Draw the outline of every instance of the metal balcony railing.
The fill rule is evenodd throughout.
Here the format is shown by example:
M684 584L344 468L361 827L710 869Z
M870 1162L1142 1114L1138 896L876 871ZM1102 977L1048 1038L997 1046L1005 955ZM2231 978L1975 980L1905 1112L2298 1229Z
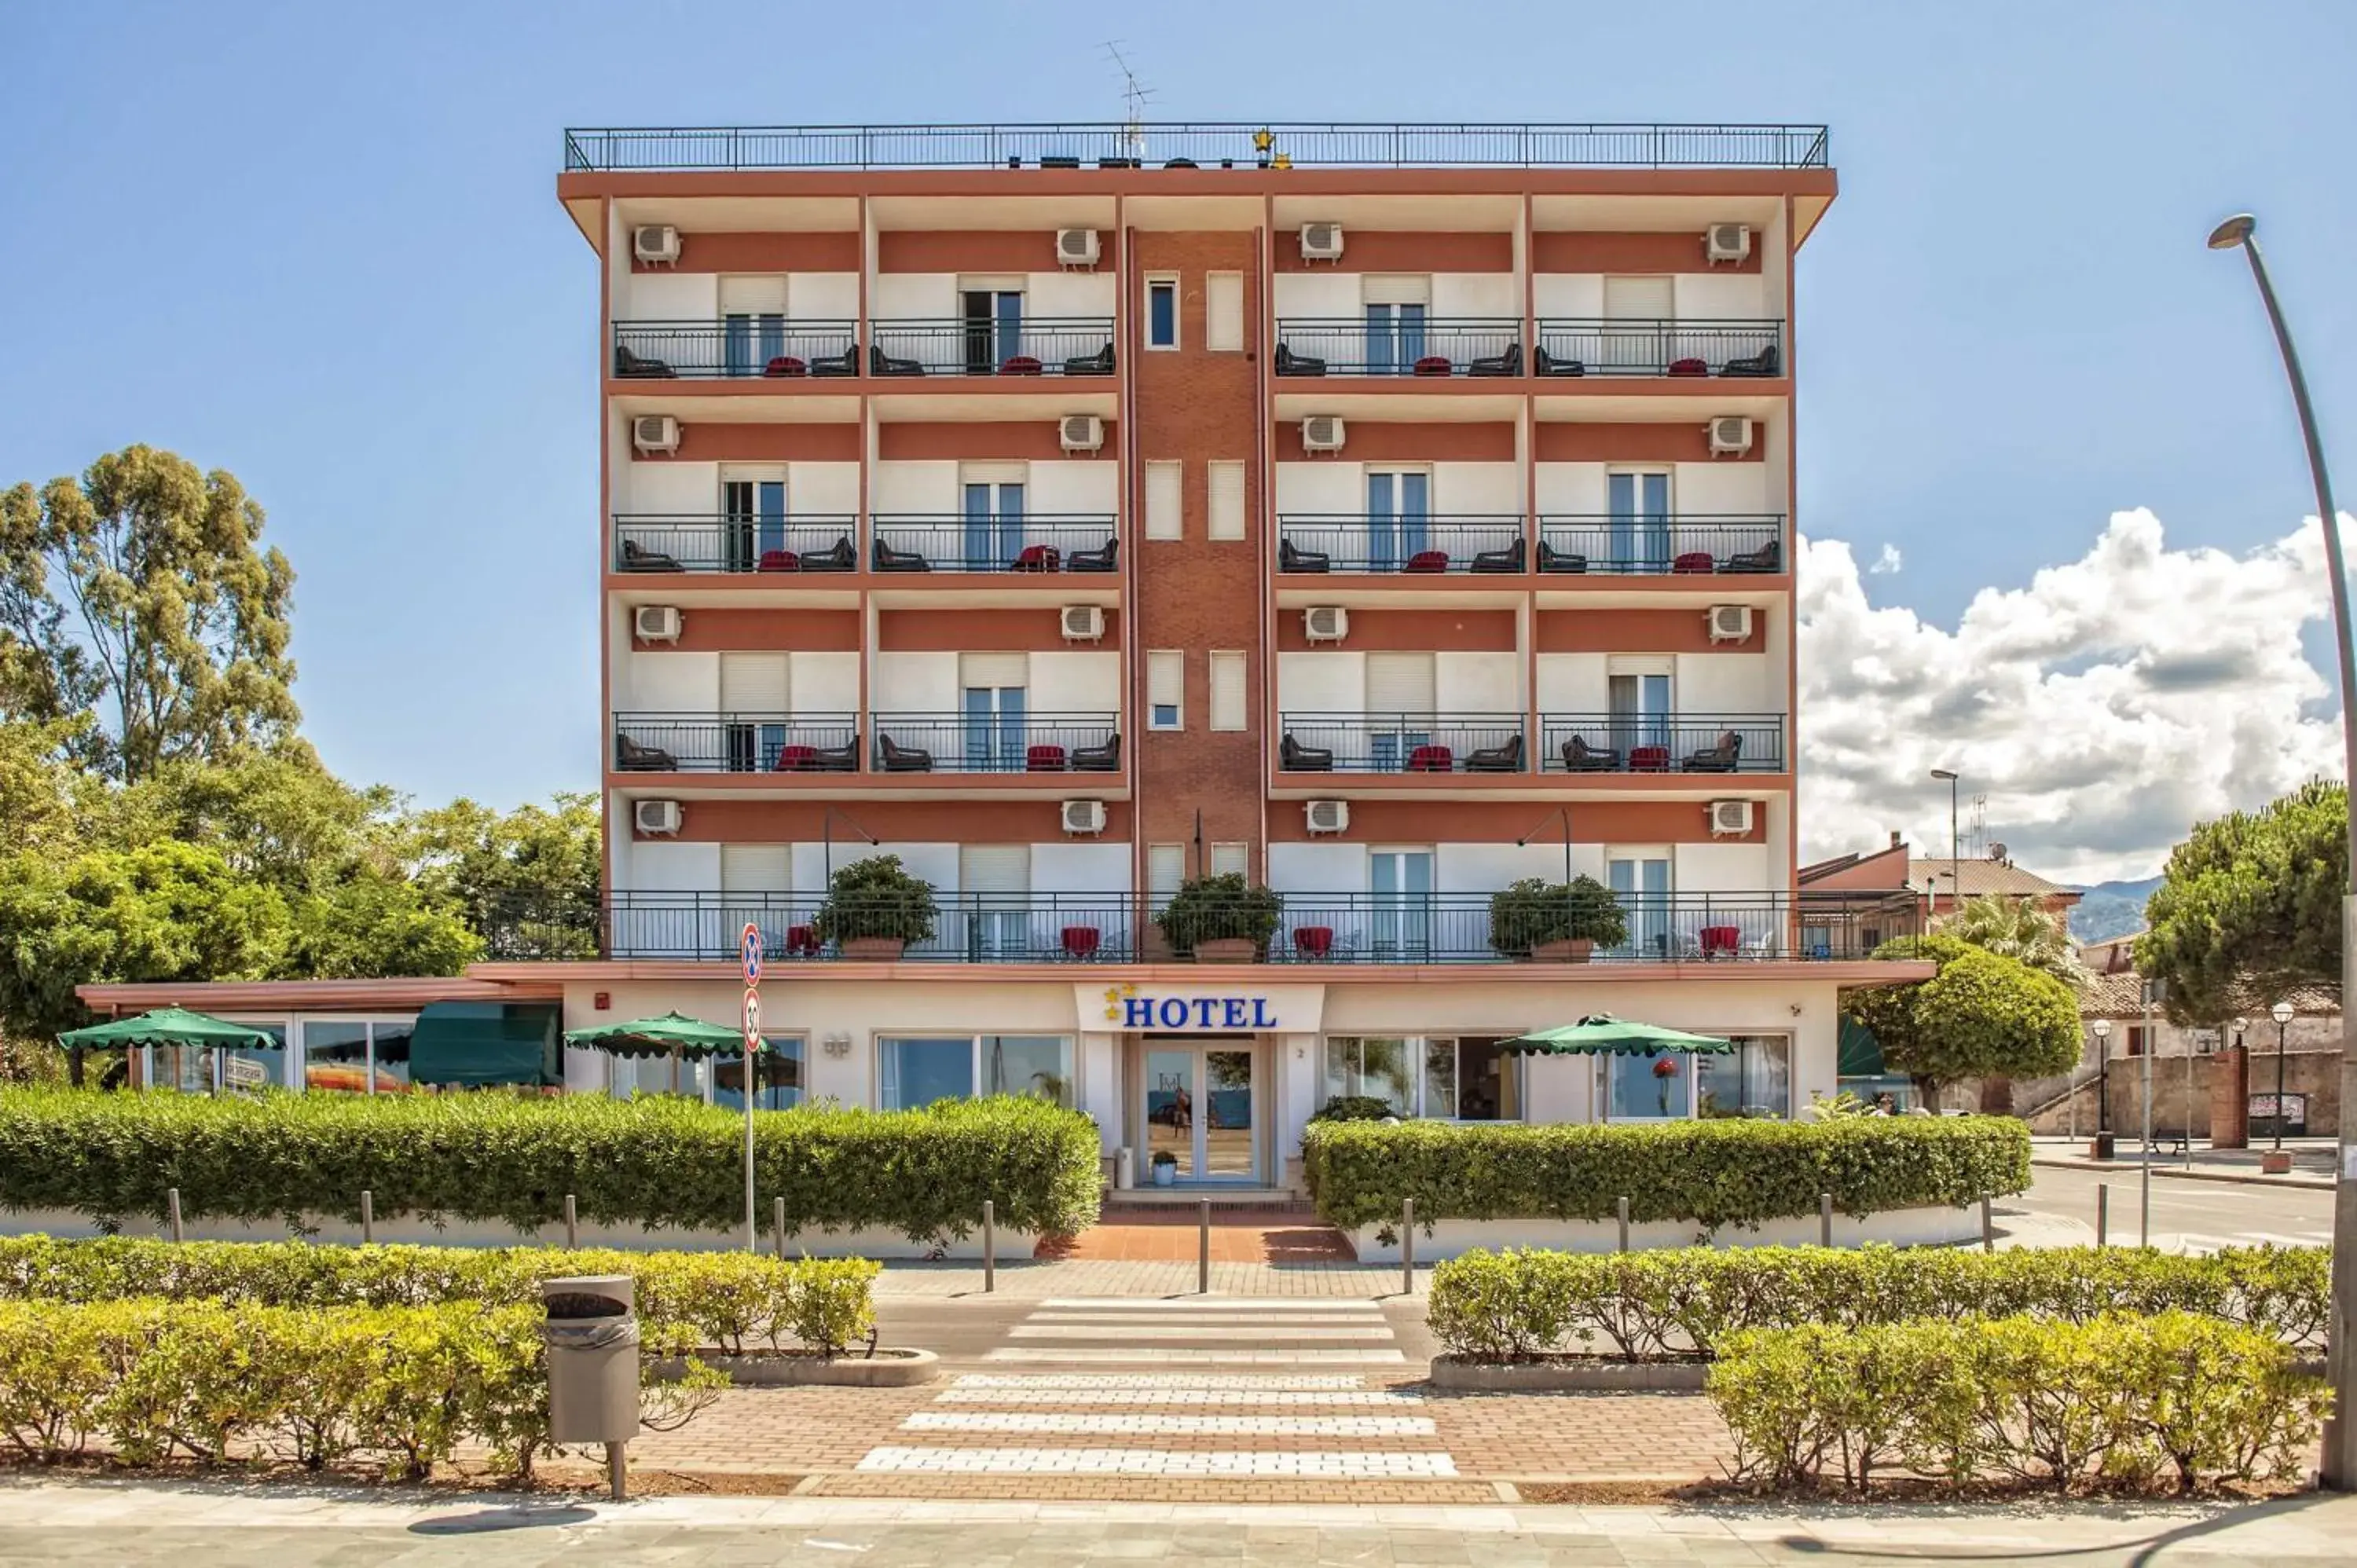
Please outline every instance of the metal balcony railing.
M1284 317L1277 320L1275 373L1280 377L1359 376L1511 376L1523 374L1521 346L1523 322L1518 317L1387 319L1379 322L1359 317Z
M858 567L858 520L855 514L803 514L770 519L700 514L618 514L614 519L613 570L623 573L852 572Z
M1539 350L1544 357L1535 372L1544 376L1769 378L1787 373L1781 320L1759 320L1550 318L1538 322Z
M1785 714L1774 714L1648 715L1630 714L1548 714L1541 717L1541 763L1544 771L1607 774L1696 774L1778 773L1786 768Z
M1122 765L1117 717L1110 714L999 713L986 714L899 713L871 714L875 770L890 773L1115 773Z
M888 572L1074 573L1109 574L1117 570L1117 517L1109 513L1024 514L976 517L957 513L878 514L873 518L875 570Z
M1521 773L1530 768L1523 717L1517 714L1418 714L1290 711L1282 714L1279 768L1286 773Z
M1297 574L1511 574L1527 571L1529 557L1520 514L1456 514L1415 518L1343 513L1286 513L1280 516L1278 529L1279 571Z
M832 923L821 918L826 897L819 892L732 893L709 890L631 890L587 898L495 897L475 914L491 953L508 960L593 956L734 962L744 925L759 927L770 962L825 961L844 957L839 936L889 928L904 933L898 899L865 919L856 903L836 902ZM1918 917L1883 897L1740 892L1618 892L1625 940L1592 949L1591 962L1699 963L1866 960L1881 945L1918 934ZM1515 962L1549 959L1561 927L1520 902L1495 917L1489 891L1387 893L1280 889L1278 924L1258 956L1269 963L1395 964ZM1169 957L1199 940L1254 933L1241 908L1232 922L1211 908L1189 929L1168 933L1155 923L1155 899L1128 893L935 893L931 932L909 939L902 956L909 961L963 962L1133 961Z
M1238 123L1063 123L1029 124L716 127L572 128L565 132L564 166L567 171L1064 167L1410 167L1813 168L1829 166L1827 128L1811 124L1523 124Z
M1112 377L1115 370L1113 317L1025 317L1019 323L952 319L877 320L870 323L872 344L867 359L868 373L878 376L920 375Z
M1781 514L1683 514L1653 518L1618 517L1603 514L1548 514L1541 516L1538 568L1543 573L1642 575L1781 573L1788 568L1782 547L1784 519Z
M680 773L857 772L858 730L856 714L813 714L617 712L612 767L619 772Z
M856 324L850 321L797 321L780 317L753 316L713 320L645 320L615 322L611 374L618 379L696 379L852 376L857 373Z

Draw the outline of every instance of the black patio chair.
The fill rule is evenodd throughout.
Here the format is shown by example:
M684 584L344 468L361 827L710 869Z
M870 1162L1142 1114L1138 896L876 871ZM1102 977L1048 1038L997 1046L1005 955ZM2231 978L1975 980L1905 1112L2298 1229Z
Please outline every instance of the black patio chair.
M1302 550L1289 541L1279 538L1280 572L1289 573L1318 574L1330 571L1330 556L1327 553Z
M848 535L844 535L824 551L802 553L800 557L800 570L805 573L817 572L853 572L857 566L856 548Z
M1325 359L1297 354L1286 345L1281 341L1276 345L1275 373L1279 376L1324 376L1327 372L1327 363Z
M1067 573L1111 573L1117 570L1118 538L1108 540L1100 549L1075 552L1064 557L1063 567Z
M616 771L648 772L678 772L678 764L674 756L666 750L637 742L626 734L618 732L616 737Z
M855 341L839 355L817 357L809 361L808 373L813 377L849 377L858 375L859 357L858 347Z
M850 740L841 746L816 748L813 754L795 770L802 771L838 773L857 772L857 757L858 736L856 730Z
M1581 736L1574 736L1564 743L1562 753L1566 770L1572 772L1612 772L1620 770L1622 763L1620 750L1590 746Z
M874 376L920 376L925 373L924 366L920 360L900 358L887 354L878 345L871 343L868 352L869 373Z
M614 376L618 379L657 379L676 377L677 373L664 360L638 354L627 347L618 344L615 350Z
M1690 773L1732 773L1738 770L1742 736L1730 729L1723 733L1716 746L1700 749L1689 755L1683 763L1682 770Z
M930 561L920 552L897 550L879 538L873 542L874 568L877 573L918 573L930 571Z
M1585 368L1583 361L1571 358L1555 358L1542 346L1534 348L1534 371L1539 376L1585 377Z
M636 573L661 572L675 573L683 571L683 567L677 558L668 553L653 551L629 540L623 540L620 546L620 571Z
M931 772L933 767L933 757L928 750L899 746L890 736L879 733L877 739L885 772Z
M1781 359L1778 345L1770 344L1755 355L1730 359L1724 363L1719 373L1723 377L1753 377L1772 378L1781 374Z
M1280 770L1291 772L1331 772L1333 768L1334 755L1330 749L1316 748L1304 746L1289 731L1282 736L1280 746Z
M1478 574L1522 574L1526 568L1527 556L1525 541L1518 538L1509 546L1501 549L1477 553L1470 561L1469 571Z
M1514 377L1522 375L1522 346L1518 341L1498 355L1473 359L1468 363L1466 373L1469 376Z
M1112 375L1116 370L1114 346L1109 342L1101 350L1092 354L1070 358L1064 361L1062 374L1069 376Z
M1116 732L1102 745L1074 748L1069 757L1071 771L1114 772L1119 770L1121 737Z
M1472 773L1518 773L1523 770L1524 752L1524 737L1517 734L1500 746L1477 749L1468 754L1465 764L1466 771Z
M1538 544L1538 570L1543 573L1586 574L1587 567L1587 559L1584 553L1559 551L1543 539Z
M1775 574L1781 570L1781 549L1779 542L1771 541L1756 550L1729 556L1717 568L1721 574Z

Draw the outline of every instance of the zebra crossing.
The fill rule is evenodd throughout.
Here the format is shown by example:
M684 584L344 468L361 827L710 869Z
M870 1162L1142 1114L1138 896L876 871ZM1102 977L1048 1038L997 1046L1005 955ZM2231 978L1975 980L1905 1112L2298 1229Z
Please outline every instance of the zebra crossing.
M1159 1299L1067 1297L1043 1300L982 1359L993 1369L954 1377L930 1406L907 1415L893 1443L872 1447L856 1467L868 1473L1297 1480L1449 1479L1459 1474L1421 1396L1368 1385L1369 1377L1406 1363L1378 1302L1339 1299Z

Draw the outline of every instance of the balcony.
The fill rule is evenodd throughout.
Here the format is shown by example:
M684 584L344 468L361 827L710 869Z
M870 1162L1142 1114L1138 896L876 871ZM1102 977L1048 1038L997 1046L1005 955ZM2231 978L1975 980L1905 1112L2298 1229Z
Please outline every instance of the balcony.
M1518 714L1450 714L1287 712L1281 715L1280 770L1288 773L1419 774L1517 774L1529 769L1523 717Z
M1458 514L1417 518L1345 513L1286 513L1278 519L1279 571L1290 574L1516 574L1528 570L1523 518L1517 514Z
M1412 377L1431 379L1522 375L1521 318L1426 318L1416 321L1372 322L1362 317L1286 317L1277 320L1275 372L1278 377Z
M1787 373L1780 320L1674 320L1555 318L1539 321L1539 375L1560 377L1638 378L1774 378Z
M1554 167L1803 169L1829 167L1827 128L1812 124L1431 124L1065 123L1013 124L634 128L569 128L564 134L564 168L569 172L693 170L852 170L890 168L1135 168L1151 161L1167 169L1261 168Z
M858 567L858 520L855 514L808 514L766 519L703 514L617 514L614 519L612 569L619 573L789 573L852 572Z
M615 733L612 766L615 772L674 773L845 773L857 771L858 733L856 714L847 713L810 714L619 712L614 716Z
M1782 514L1688 514L1646 519L1595 514L1547 514L1541 516L1538 566L1541 573L1633 575L1770 575L1787 570L1781 546L1785 523Z
M904 713L873 714L875 736L874 769L888 773L965 774L1012 774L1117 773L1122 764L1117 716L1109 714L1001 713L985 714Z
M1022 514L983 517L954 513L879 514L873 519L875 571L883 572L1054 573L1110 574L1117 571L1117 517L1109 513Z
M735 962L744 925L759 926L770 963L837 961L841 949L816 936L822 894L637 890L607 893L601 900L521 896L495 900L479 914L490 956L507 961L587 957ZM1915 915L1877 896L1854 898L1771 892L1617 894L1630 935L1623 944L1594 950L1596 965L1696 963L1734 967L1762 961L1859 961L1883 943L1916 934ZM1493 929L1489 892L1394 893L1286 891L1277 931L1262 956L1269 964L1356 965L1525 962L1546 932ZM1135 894L1029 893L937 893L934 935L907 947L905 960L930 962L1125 962L1168 956L1168 945L1152 922L1153 900ZM1575 978L1581 971L1548 963L1549 977Z
M1717 774L1778 774L1786 771L1785 715L1779 714L1682 714L1673 718L1629 714L1548 714L1541 718L1541 759L1543 771L1603 775Z
M868 373L880 377L958 376L1110 378L1115 371L1114 317L1028 317L1017 322L955 319L874 321L868 359Z
M775 317L747 317L723 320L615 322L611 374L618 379L785 379L857 374L856 323L849 321L790 321Z

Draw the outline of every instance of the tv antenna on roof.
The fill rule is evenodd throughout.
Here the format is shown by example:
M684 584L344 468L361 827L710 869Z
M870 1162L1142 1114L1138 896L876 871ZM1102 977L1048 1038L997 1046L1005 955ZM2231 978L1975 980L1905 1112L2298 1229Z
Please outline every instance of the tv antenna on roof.
M1146 103L1155 94L1155 90L1140 81L1121 53L1118 40L1106 40L1102 47L1125 81L1123 93L1125 112L1120 139L1121 156L1143 162L1145 152L1144 110Z

